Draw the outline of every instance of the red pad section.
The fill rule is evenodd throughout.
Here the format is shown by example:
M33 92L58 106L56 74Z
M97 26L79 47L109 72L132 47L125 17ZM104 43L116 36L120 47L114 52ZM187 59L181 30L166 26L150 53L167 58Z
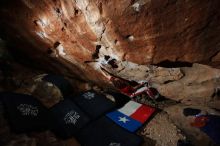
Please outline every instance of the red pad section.
M134 119L135 120L136 120L142 123L146 122L155 111L155 108L144 105L141 106L141 107L137 109L138 110L134 112L130 117Z

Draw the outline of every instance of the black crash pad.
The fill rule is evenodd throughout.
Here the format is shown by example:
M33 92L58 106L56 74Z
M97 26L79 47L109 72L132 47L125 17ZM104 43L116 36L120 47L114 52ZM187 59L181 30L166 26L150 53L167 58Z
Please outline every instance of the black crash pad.
M90 118L94 120L103 115L105 115L105 113L110 111L115 108L115 106L114 102L113 102L105 97L105 96L98 93L92 90L84 92L83 92L78 96L69 98L72 100L87 114L91 117Z
M71 101L67 99L63 101L62 101L54 106L50 110L52 117L52 131L58 136L65 139L73 136L77 134L81 128L82 128L89 123L90 119L88 117L76 104Z
M142 138L139 136L135 134L129 132L123 129L114 123L106 117L103 117L93 122L88 126L84 128L84 129L80 131L79 136L77 136L77 138L81 144L83 146L139 146L142 142Z
M43 130L48 129L49 118L48 115L48 110L35 98L30 95L7 92L3 92L5 93L0 93L0 99L2 99L3 104L5 108L5 114L9 121L9 123L13 131L20 133L20 132L24 132L39 131Z
M70 95L72 92L72 87L69 81L64 78L63 76L49 74L45 76L41 79L44 81L45 81L49 82L53 84L57 87L59 88L62 93L64 97Z

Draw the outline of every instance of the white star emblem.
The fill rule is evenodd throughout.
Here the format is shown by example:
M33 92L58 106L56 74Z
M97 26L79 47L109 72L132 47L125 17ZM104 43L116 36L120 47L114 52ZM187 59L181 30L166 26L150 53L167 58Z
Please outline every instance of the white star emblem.
M126 122L128 122L130 120L125 117L119 117L119 122L122 122L126 124Z

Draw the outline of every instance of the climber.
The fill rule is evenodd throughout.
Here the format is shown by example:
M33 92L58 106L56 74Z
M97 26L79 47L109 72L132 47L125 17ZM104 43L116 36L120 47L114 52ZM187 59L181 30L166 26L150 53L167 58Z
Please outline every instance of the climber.
M113 84L114 86L120 90L120 92L132 98L134 97L142 94L145 93L152 99L154 99L154 100L159 98L160 96L159 92L154 88L152 86L151 88L148 82L145 82L139 83L132 81L134 82L129 81L119 78L112 76L110 79L110 80Z
M141 84L140 88L136 88L136 91L130 96L133 97L137 96L144 93L145 93L152 99L158 99L160 96L159 92L154 88L149 86L149 84L150 83L146 82L142 84Z

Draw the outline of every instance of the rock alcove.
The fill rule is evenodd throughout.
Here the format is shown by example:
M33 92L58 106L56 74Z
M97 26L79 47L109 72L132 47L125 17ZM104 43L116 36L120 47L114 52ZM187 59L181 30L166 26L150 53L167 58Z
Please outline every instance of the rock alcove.
M71 82L75 94L92 88L100 92L121 92L112 81L112 77L122 80L123 82L139 84L146 82L160 93L167 100L160 102L145 101L141 98L139 102L156 105L161 111L143 127L139 134L144 135L145 141L143 145L172 146L177 145L178 140L188 139L194 145L214 145L211 139L206 135L186 122L192 119L183 115L183 110L188 107L199 109L204 113L219 115L220 105L220 39L219 35L220 31L220 1L215 0L119 0L8 0L1 0L0 5L0 65L0 91L8 90L23 93L36 94L41 100L46 106L50 107L59 102L61 93L52 89L47 89L48 93L40 93L45 86L33 91L34 78L40 74L49 73L63 76ZM53 145L49 138L54 137L54 143L61 145L75 145L75 139L61 140L56 138L49 132L27 135L11 135L3 131L3 136L7 137L5 141L0 138L1 143L12 145L20 140L27 145ZM166 134L167 126L170 130L170 135ZM48 138L48 143L44 144L44 137ZM48 94L54 98L46 99ZM162 135L167 135L165 139Z

